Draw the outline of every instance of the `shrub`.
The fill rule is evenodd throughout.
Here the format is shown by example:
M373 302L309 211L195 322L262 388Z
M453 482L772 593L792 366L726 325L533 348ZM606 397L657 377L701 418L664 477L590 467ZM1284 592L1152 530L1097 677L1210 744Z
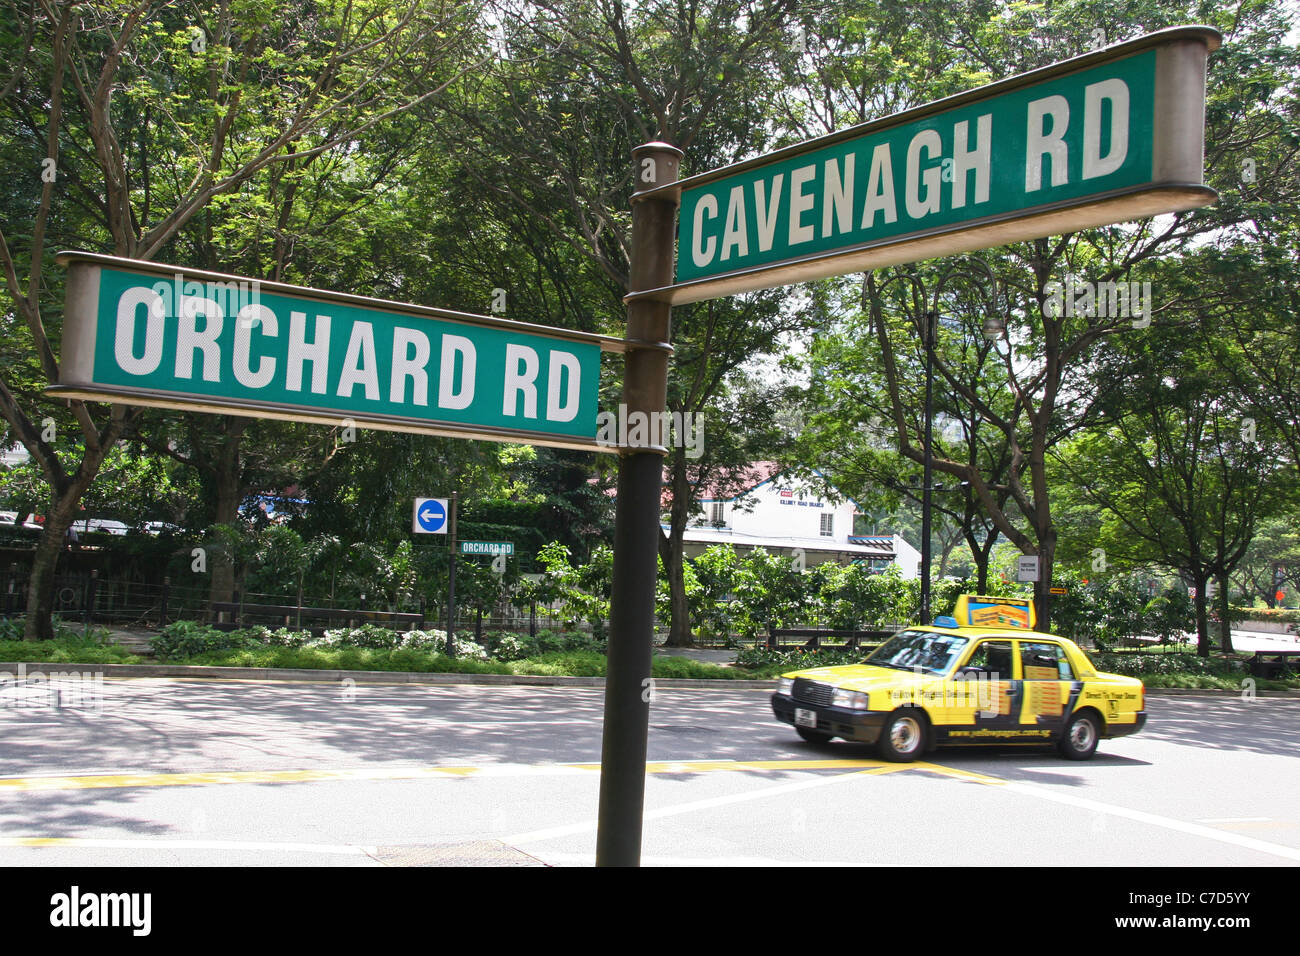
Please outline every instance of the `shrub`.
M401 646L404 634L375 624L366 623L355 627L348 627L326 630L322 639L312 642L312 646L355 647L390 650Z
M776 651L762 646L743 648L737 655L736 666L752 670L779 670L783 671L835 665L859 663L865 658L868 652L860 650L825 649L815 650Z
M195 621L183 620L166 625L152 642L155 655L161 662L192 657L206 652L245 647L255 643L242 631L222 631L209 625Z
M1099 671L1137 677L1178 674L1217 676L1225 677L1245 673L1245 664L1240 661L1221 658L1204 658L1192 653L1170 653L1164 654L1095 652L1089 656Z
M536 641L536 653L544 654L554 652L579 651L587 651L604 653L606 646L605 642L590 635L580 632L558 632L543 630L538 633Z
M503 661L514 661L533 656L540 652L538 642L527 635L499 631L485 634L483 646L492 659Z

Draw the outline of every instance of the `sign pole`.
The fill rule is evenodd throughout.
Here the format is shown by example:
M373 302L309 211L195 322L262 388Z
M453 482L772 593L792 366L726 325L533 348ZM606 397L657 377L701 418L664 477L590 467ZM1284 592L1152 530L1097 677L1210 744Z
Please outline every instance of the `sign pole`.
M650 683L663 461L667 448L654 445L620 448L607 674L605 695L596 866L637 866L640 862L649 715ZM636 190L633 195L629 294L671 285L673 279L675 218L680 196L673 190L659 190L640 198L639 194L676 182L683 152L666 143L652 142L633 149ZM665 300L647 297L628 300L624 390L626 414L660 414L666 407L668 361L671 353L671 305Z
M454 632L455 604L455 580L457 544L456 537L456 527L458 496L458 491L452 491L448 518L449 524L449 577L448 600L448 626L445 650L448 657L455 657Z

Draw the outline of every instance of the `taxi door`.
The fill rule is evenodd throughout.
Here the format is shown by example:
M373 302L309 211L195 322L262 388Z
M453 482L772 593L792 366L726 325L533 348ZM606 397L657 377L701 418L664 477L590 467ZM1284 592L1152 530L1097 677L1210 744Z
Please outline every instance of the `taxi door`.
M1023 700L1020 723L1024 736L1055 736L1063 729L1073 688L1073 674L1064 648L1053 642L1022 639L1017 641L1022 676Z
M979 640L967 659L949 683L952 695L947 712L950 724L946 738L954 743L969 742L985 742L1017 733L1020 725L1020 681L1016 679L1014 643L1010 638L987 638Z

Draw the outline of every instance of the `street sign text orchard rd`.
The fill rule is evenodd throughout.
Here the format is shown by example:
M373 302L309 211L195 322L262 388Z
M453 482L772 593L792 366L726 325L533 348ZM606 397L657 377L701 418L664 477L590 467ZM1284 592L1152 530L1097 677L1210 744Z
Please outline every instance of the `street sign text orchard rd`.
M1219 33L1206 27L1180 27L1162 31L751 160L682 180L670 187L681 191L675 284L641 294L677 304L1050 235L1209 204L1218 196L1202 182L1205 72L1208 52L1219 47Z
M608 451L595 442L601 349L621 351L621 340L518 322L77 252L58 257L69 268L60 383L47 391L53 396L335 424L349 422L375 428Z

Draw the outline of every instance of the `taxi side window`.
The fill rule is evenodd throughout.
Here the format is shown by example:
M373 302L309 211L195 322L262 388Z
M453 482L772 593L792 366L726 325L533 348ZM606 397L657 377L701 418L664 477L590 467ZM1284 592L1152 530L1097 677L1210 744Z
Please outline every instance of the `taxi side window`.
M1008 680L1012 679L1012 647L1010 641L983 641L978 644L962 672L969 674L987 674L993 679Z
M1024 680L1072 680L1073 675L1069 662L1064 653L1064 649L1060 645L1040 643L1021 642L1021 661Z

